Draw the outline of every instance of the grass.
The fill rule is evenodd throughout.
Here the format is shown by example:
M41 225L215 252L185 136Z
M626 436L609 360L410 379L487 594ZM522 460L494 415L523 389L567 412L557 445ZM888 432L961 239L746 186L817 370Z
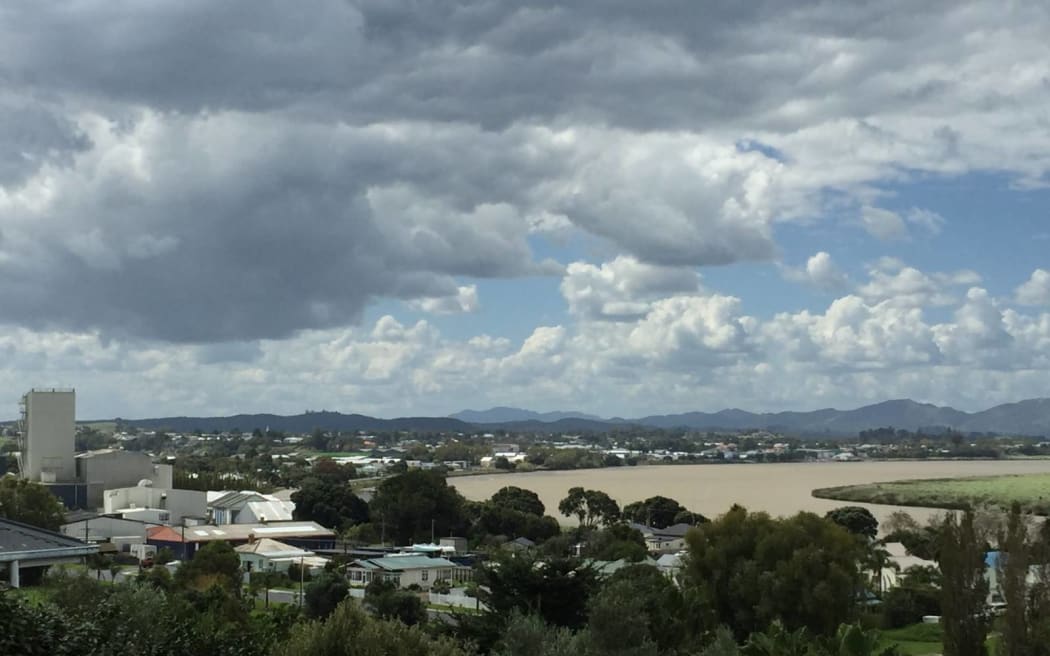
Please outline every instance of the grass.
M1023 510L1042 515L1050 515L1050 474L1015 475L898 481L815 489L812 494L816 497L847 501L907 506L918 506L951 509L963 509L992 506L1008 509L1015 501L1020 503Z
M920 623L897 629L885 630L880 632L880 640L876 649L876 653L887 648L896 646L901 653L910 656L929 656L941 654L943 650L942 641L943 631L939 624ZM989 636L985 643L989 654L995 654L999 636L993 634Z

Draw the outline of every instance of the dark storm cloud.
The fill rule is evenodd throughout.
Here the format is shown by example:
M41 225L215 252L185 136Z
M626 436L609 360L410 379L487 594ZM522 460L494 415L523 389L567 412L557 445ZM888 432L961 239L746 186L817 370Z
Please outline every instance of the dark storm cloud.
M560 271L531 253L527 230L537 217L554 217L650 264L701 266L775 257L772 223L827 185L840 189L885 175L903 156L914 167L930 166L925 133L907 140L875 119L888 110L917 118L954 162L974 151L995 162L995 149L969 147L976 131L953 124L951 112L1017 111L1015 135L1043 118L1023 109L1038 106L1027 70L1013 88L1000 88L1000 63L993 39L1028 45L1027 60L1038 62L1045 8L962 7L954 3L590 2L527 6L514 2L195 0L144 3L137 0L82 0L72 3L11 0L0 11L0 149L0 304L3 322L188 342L219 342L272 337L355 322L370 301L456 298L464 278L512 277ZM992 50L963 81L949 79L960 59ZM870 149L846 147L836 165L824 165L823 155L844 143L841 133ZM1005 149L1037 175L1042 159L1022 157L1033 142ZM750 137L770 142L771 156L734 147Z

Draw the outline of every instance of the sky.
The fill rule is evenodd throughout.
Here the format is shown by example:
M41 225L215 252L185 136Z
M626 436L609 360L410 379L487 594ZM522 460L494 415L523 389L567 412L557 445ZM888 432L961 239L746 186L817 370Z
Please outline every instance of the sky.
M693 410L847 408L904 397L971 410L1050 394L1050 6L1044 3L887 0L879 3L670 1L545 3L372 0L74 0L7 0L0 9L0 417L15 417L19 396L31 387L76 387L80 419L330 410L383 416L436 415L500 405L628 417Z

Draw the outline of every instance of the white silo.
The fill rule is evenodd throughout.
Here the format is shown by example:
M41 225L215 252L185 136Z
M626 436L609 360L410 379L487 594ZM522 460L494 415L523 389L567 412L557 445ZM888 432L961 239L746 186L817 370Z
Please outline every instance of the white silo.
M71 389L58 390L54 389L40 390L34 389L23 396L22 455L22 476L28 479L45 483L70 482L75 481L75 392Z

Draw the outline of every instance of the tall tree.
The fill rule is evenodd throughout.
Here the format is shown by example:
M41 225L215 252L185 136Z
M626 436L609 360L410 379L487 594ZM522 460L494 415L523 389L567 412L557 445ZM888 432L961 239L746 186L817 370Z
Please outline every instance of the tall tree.
M742 641L752 632L763 630L779 618L791 632L804 626L815 634L830 635L841 623L851 620L856 610L856 595L861 579L859 565L863 545L838 525L810 513L801 513L788 519L774 519L764 513L750 513L738 506L716 520L699 526L687 536L689 555L684 573L684 583L700 598L708 630L726 624Z
M608 525L619 521L621 513L618 504L606 493L602 491L585 489L581 487L574 487L569 490L567 495L559 504L559 512L566 516L576 516L582 526L586 528L592 528L599 525Z
M64 521L65 509L61 502L43 485L13 476L1 476L0 481L0 517L53 531L57 531Z
M1011 507L1004 536L1000 536L997 579L999 590L1006 605L1005 612L1001 626L1001 637L999 653L1003 656L1029 656L1031 652L1031 637L1029 633L1028 582L1029 557L1028 530L1018 502L1014 502Z
M369 518L369 505L358 497L346 483L330 479L310 477L304 480L298 490L291 495L291 501L295 503L293 517L297 520L315 521L323 526L343 531L355 525L367 522Z
M545 506L537 494L533 491L514 486L507 486L502 488L492 496L491 500L495 505L524 513L543 516L545 511Z
M414 469L386 479L380 483L369 506L373 524L385 524L386 534L402 544L455 534L462 535L466 532L467 522L464 512L464 498L452 487L448 486L444 476L441 472Z
M844 506L829 511L824 517L841 526L854 535L862 536L868 539L874 539L878 533L879 522L868 509L858 506Z
M947 513L941 526L939 551L939 566L942 576L942 624L944 631L944 656L986 656L985 643L990 624L986 609L989 585L985 575L985 553L984 544L974 527L974 514L967 510L959 520L954 513Z
M687 517L683 514L689 511L676 500L658 495L626 505L623 509L623 516L625 520L643 524L659 529L665 528L678 522L679 517ZM694 521L689 523L699 523Z

